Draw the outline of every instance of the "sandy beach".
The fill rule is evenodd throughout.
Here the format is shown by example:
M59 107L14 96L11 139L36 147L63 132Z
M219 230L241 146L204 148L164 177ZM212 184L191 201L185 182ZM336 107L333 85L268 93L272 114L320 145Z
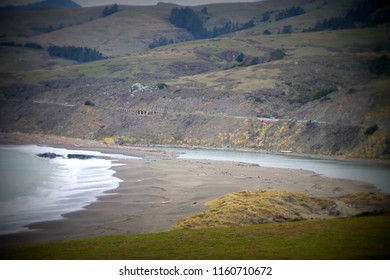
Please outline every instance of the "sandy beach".
M352 192L377 192L376 188L366 183L355 181L328 178L320 176L312 172L297 170L266 168L256 165L231 162L220 162L201 160L183 160L174 158L172 154L148 148L109 146L96 141L90 141L51 136L12 134L0 134L0 143L35 144L76 149L90 150L142 157L142 160L122 160L118 162L124 165L114 167L116 172L115 176L123 180L118 188L109 192L80 211L64 214L65 219L37 223L29 225L30 231L0 236L0 247L13 246L21 246L45 242L59 241L117 234L136 234L168 231L180 219L206 209L203 203L228 193L244 190L286 190L294 192L300 192L314 196L336 197ZM352 208L344 210L345 215L352 214L359 210Z

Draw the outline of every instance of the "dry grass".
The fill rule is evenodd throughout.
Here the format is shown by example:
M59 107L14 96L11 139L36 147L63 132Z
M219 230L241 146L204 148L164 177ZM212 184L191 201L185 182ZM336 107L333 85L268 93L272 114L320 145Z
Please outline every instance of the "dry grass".
M357 207L367 207L367 206L371 207L376 210L385 209L389 210L390 208L390 195L386 194L372 193L349 193L340 198L340 200L348 204L352 207L352 206Z
M285 191L262 191L243 191L229 194L205 203L212 208L202 212L180 220L174 227L174 229L185 228L198 228L220 226L227 226L249 224L254 224L286 221L303 219L305 215L325 215L335 205L334 201L328 198L311 197L302 193L297 193Z
M355 214L363 211L390 210L390 195L374 193L351 193L337 199L338 200L325 197L314 197L301 193L285 191L267 190L260 190L258 191L242 191L228 194L204 204L212 208L182 219L172 229L193 228L200 228L241 225L291 221L297 220L330 218L332 216L340 215L340 210ZM348 210L345 207L352 209Z

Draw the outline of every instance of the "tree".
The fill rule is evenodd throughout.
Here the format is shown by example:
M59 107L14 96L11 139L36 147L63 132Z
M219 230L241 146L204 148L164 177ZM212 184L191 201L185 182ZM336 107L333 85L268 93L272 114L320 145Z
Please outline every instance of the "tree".
M153 39L153 42L149 44L149 48L152 49L157 47L167 45L172 44L175 42L171 39L168 39L164 37L160 37L159 39Z
M241 52L237 57L236 60L238 62L243 62L243 61L245 57L244 53Z
M113 4L111 7L107 6L103 9L102 13L102 17L105 17L115 13L118 12L119 8L118 10L118 6L117 4Z
M275 19L276 21L291 17L297 16L305 13L305 12L304 8L295 6L288 8L278 13L275 17Z
M280 33L283 34L288 34L292 33L293 30L292 25L286 25L286 27L285 25Z
M285 55L285 54L282 50L278 49L273 51L272 51L270 55L270 59L273 60L283 59Z
M95 106L95 105L92 101L88 100L84 102L84 105L87 106Z
M267 29L265 31L264 29L263 35L270 35L273 33Z
M184 8L176 8L172 9L169 19L172 24L177 27L185 29L193 35L195 39L202 39L218 37L218 36L240 30L251 28L255 25L253 20L248 21L240 26L238 23L234 23L230 21L221 26L216 26L211 30L207 30L204 26L202 20L194 10L188 7Z
M85 47L65 46L61 47L52 45L54 46L50 46L47 50L50 56L52 56L61 57L66 59L75 60L79 62L86 62L105 59L107 57L105 57L99 52L97 50Z

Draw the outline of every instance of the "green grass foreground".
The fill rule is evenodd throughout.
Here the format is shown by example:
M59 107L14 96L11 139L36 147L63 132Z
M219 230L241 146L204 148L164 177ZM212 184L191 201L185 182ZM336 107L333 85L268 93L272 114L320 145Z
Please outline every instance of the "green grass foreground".
M246 226L189 230L180 230L160 233L131 236L111 236L33 246L28 248L6 249L0 250L0 259L144 259L303 259L390 259L390 214L380 216L341 218L328 220L292 222Z

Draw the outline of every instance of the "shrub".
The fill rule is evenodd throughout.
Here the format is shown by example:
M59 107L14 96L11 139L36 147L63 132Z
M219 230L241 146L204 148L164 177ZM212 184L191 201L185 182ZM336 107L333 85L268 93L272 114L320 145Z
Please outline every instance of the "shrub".
M84 105L87 106L95 106L95 105L92 101L88 100L84 102Z
M323 88L325 89L321 89L315 92L311 99L311 100L315 100L320 99L323 97L327 97L326 96L334 91L334 88Z
M286 27L285 25L280 33L283 34L289 34L293 32L293 28L292 25L286 25Z
M4 46L19 47L23 46L22 44L13 42L13 41L9 42L1 42L0 45Z
M248 66L256 65L260 63L260 61L258 57L253 58L249 63Z
M161 46L163 46L175 43L172 39L168 39L164 37L160 37L159 39L153 39L153 42L149 44L148 48L149 47L151 49Z
M379 128L378 125L375 125L368 127L365 132L365 135L371 135L375 133Z
M24 46L25 47L36 49L42 49L44 48L40 45L36 43L28 42L30 43L25 43Z
M264 29L263 35L270 35L273 33L267 29L265 31Z
M270 59L273 60L283 59L285 55L285 54L282 50L278 49L273 51L272 51L270 55Z
M157 86L158 89L164 89L168 87L168 85L164 83L158 83Z
M243 62L244 58L245 58L245 54L241 52L237 57L236 60L238 62Z
M368 68L370 72L378 75L383 74L387 75L388 77L390 74L390 60L388 56L387 55L383 55L369 62Z

